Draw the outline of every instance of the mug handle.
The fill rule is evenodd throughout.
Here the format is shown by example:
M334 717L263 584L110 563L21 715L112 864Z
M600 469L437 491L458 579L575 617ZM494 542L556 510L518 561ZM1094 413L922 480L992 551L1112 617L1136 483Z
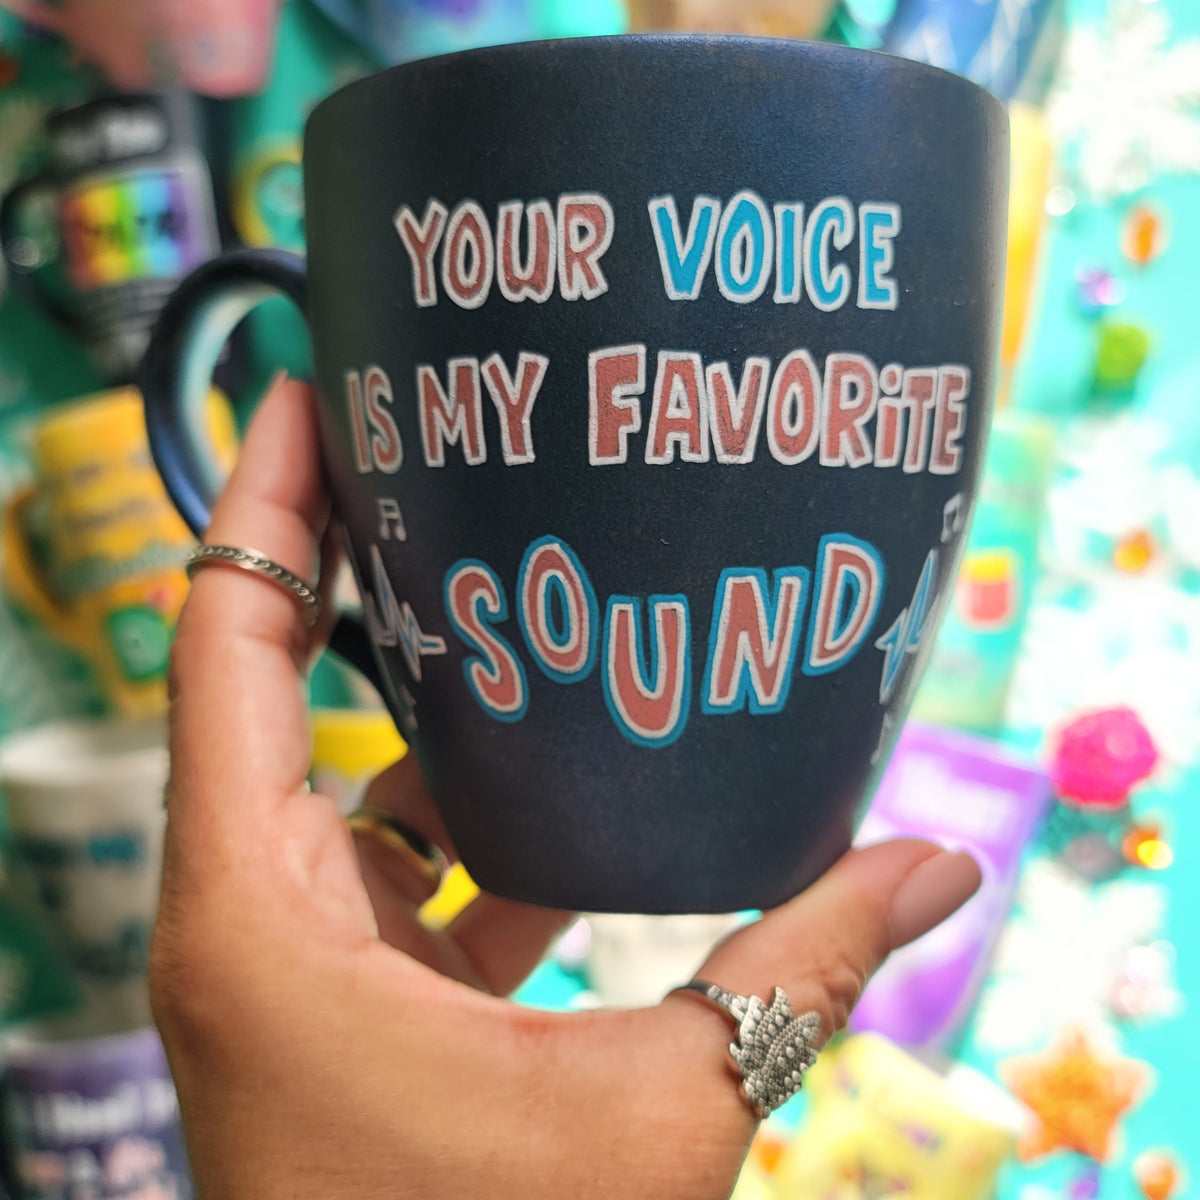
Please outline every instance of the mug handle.
M162 308L143 360L140 380L151 455L172 501L193 533L201 539L211 522L211 509L223 483L223 474L204 416L204 402L210 390L213 367L230 333L255 306L278 295L289 298L306 317L306 267L302 256L276 249L242 249L210 261L187 277ZM363 674L384 696L388 694L377 666L367 630L361 622L343 614L331 633L329 647Z
M78 315L49 289L37 283L38 272L53 260L32 264L23 261L17 250L20 241L19 230L20 215L30 196L39 191L57 191L57 187L50 184L50 172L42 172L16 184L0 201L0 246L14 282L33 302L47 311L70 331L79 332L82 326Z

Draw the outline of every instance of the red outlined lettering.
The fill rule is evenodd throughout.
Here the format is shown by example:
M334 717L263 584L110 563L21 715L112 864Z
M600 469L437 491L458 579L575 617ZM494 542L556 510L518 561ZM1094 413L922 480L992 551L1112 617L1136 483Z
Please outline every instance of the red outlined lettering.
M487 459L483 425L479 367L477 358L464 357L449 360L447 367L449 394L444 390L434 368L428 365L419 365L416 372L420 427L425 463L432 468L445 466L444 445L462 443L464 458L468 465L479 465Z
M482 365L482 380L499 415L504 463L509 466L533 463L535 459L531 430L531 415L549 364L548 357L522 351L518 356L517 379L513 379L499 354L492 354Z
M546 540L531 549L523 564L518 586L521 626L530 650L545 668L550 676L560 682L569 682L585 673L591 666L595 635L593 624L596 618L594 597L581 575L576 559L558 541ZM562 601L563 631L553 629L549 601L552 586Z
M608 283L599 261L611 244L614 227L613 211L608 199L596 193L563 194L558 200L558 261L560 292L564 300L592 300L608 291Z
M437 298L433 259L445 229L448 212L446 206L436 199L431 199L427 205L424 217L419 222L409 205L404 205L395 214L394 223L412 265L414 298L418 307L436 306Z
M497 222L498 282L500 291L506 300L518 302L528 299L540 304L549 298L554 289L557 240L553 211L546 200L537 200L526 206L517 200L499 205ZM524 213L528 248L523 260L519 250L522 212Z
M706 370L710 432L717 461L723 464L749 463L754 460L770 374L770 360L764 357L751 357L746 359L742 372L740 386L735 392L729 365L723 362L710 365Z
M817 570L817 582L804 671L809 674L823 674L844 665L858 650L868 635L881 599L884 570L882 560L872 546L843 535L829 535L822 539ZM847 590L850 594L847 608Z
M498 717L518 718L525 710L527 699L524 673L507 644L492 632L489 621L480 614L480 607L493 619L503 619L507 607L495 576L483 564L466 562L453 571L446 583L445 592L448 615L460 637L479 652L480 657L471 659L463 666L471 689L483 708Z
M645 390L647 349L644 344L612 347L591 352L588 361L589 383L589 460L592 465L613 465L626 462L628 454L628 435L640 432L642 421L640 398Z
M349 413L355 464L358 474L366 474L372 470L372 465L364 410L361 375L356 371L346 371L344 377L347 407Z
M665 465L674 461L676 446L682 462L707 462L709 458L707 415L707 398L704 390L702 361L699 354L689 352L659 351L651 415L645 451L645 462L652 465Z
M367 370L364 381L366 415L371 427L370 445L374 465L382 473L395 474L403 463L403 448L398 428L390 408L393 403L393 391L389 377L379 365L372 365Z
M913 368L905 371L900 400L908 412L908 426L903 469L906 474L918 473L925 468L930 411L935 402L938 373L937 368Z
M752 713L778 712L786 701L791 683L797 643L806 600L807 572L801 569L778 573L773 619L768 618L768 600L764 594L765 572L724 572L710 645L704 706L705 712L733 712L749 708Z
M681 597L652 597L649 604L654 641L650 656L651 681L644 679L639 631L639 604L631 598L613 596L609 602L604 642L606 700L618 725L635 743L652 746L667 745L680 734L686 717L687 685L689 674L689 621L686 601Z
M471 199L458 204L450 218L443 250L441 278L445 292L456 305L467 310L479 308L487 299L494 277L494 247L486 216L480 205Z
M817 447L820 430L820 381L814 361L806 349L791 352L780 364L771 385L767 414L767 440L772 456L783 465L795 465L807 459Z
M901 433L902 419L906 404L897 394L902 386L903 370L899 363L889 363L881 369L879 378L881 395L878 403L874 458L875 467L890 467L898 464L901 456Z
M871 441L864 427L875 413L878 389L877 372L872 362L862 354L836 353L828 356L826 361L820 461L823 466L839 466L860 467L871 462L873 449Z
M961 468L962 448L960 442L966 423L965 400L970 393L971 369L961 365L947 365L939 368L929 466L930 473L944 475L957 473Z
M874 457L875 467L893 467L900 461L901 451L901 423L906 407L903 399L899 397L882 397L879 404Z

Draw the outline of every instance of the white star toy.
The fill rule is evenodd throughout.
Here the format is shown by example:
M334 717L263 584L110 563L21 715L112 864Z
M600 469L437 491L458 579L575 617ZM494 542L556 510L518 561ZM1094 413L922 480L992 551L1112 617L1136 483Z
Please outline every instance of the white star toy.
M1021 912L1008 926L996 954L991 981L981 1000L976 1027L977 1043L991 1052L1021 1051L1043 1044L1062 1028L1075 1025L1102 1032L1113 1030L1112 988L1126 970L1129 954L1135 947L1155 943L1160 936L1167 906L1162 885L1121 880L1093 887L1053 862L1037 861L1027 868L1019 896ZM1157 986L1168 987L1170 981L1158 976Z
M1165 6L1134 0L1113 0L1107 30L1085 25L1076 29L1067 39L1057 83L1047 103L1047 121L1074 164L1079 183L1100 199L1132 193L1161 173L1200 173L1200 38L1173 41Z

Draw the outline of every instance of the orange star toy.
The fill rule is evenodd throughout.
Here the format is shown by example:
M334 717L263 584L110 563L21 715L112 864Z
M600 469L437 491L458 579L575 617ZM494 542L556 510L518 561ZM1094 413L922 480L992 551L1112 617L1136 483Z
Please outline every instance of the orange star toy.
M1153 1081L1152 1071L1144 1062L1100 1054L1082 1030L1071 1030L1041 1054L1013 1059L1002 1065L1001 1075L1008 1088L1033 1111L1038 1120L1017 1146L1017 1156L1023 1161L1032 1161L1060 1149L1074 1151L1103 1162L1114 1152L1119 1119L1143 1099Z

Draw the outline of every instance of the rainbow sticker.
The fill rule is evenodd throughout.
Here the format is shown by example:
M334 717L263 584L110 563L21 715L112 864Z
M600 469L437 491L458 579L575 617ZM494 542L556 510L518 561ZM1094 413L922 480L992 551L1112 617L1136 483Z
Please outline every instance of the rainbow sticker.
M206 260L217 250L207 181L200 167L155 165L114 175L89 178L65 193L61 201L60 218L71 282L82 292L142 280L180 277Z

